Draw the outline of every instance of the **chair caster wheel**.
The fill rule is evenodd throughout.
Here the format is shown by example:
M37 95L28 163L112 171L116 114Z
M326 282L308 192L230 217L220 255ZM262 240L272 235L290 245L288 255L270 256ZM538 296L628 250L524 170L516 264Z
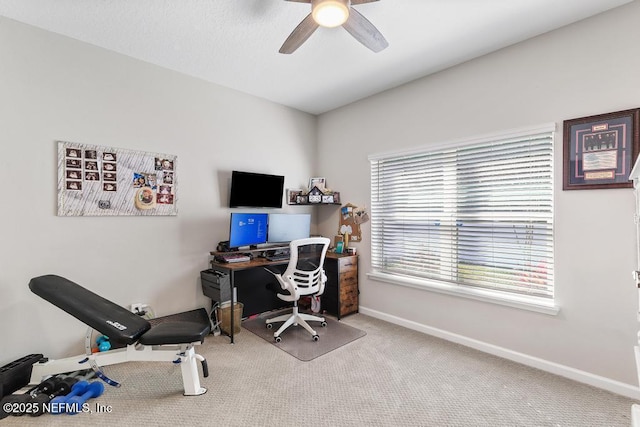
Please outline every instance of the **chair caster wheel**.
M318 341L319 339L319 335L314 335L313 338L314 341Z
M275 337L275 341L276 343L280 343L281 341L281 337L277 336L279 337Z
M274 326L270 323L267 323L266 326L267 329L272 329L273 327Z
M321 322L321 327L326 327L327 325L326 321L322 321L324 322Z

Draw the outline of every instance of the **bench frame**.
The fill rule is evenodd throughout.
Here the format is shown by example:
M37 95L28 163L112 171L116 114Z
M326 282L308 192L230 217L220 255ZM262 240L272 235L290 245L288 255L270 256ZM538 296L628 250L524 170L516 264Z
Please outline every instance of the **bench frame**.
M152 346L145 346L138 343L130 345L124 348L95 353L88 355L81 355L34 364L29 384L40 384L47 376L87 369L88 365L107 366L132 361L158 361L180 363L185 396L194 396L206 393L207 389L201 386L198 372L197 361L204 361L203 357L195 353L195 347L200 342L188 344Z

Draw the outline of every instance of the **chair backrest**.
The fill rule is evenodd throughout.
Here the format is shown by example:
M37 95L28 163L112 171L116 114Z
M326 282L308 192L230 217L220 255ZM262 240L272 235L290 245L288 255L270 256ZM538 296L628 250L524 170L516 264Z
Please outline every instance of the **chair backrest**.
M330 243L330 239L323 237L313 237L302 239L294 240L290 242L290 259L286 270L281 276L287 285L295 288L297 294L302 295L322 294L324 290L324 285L326 281L326 276L324 272L324 260Z

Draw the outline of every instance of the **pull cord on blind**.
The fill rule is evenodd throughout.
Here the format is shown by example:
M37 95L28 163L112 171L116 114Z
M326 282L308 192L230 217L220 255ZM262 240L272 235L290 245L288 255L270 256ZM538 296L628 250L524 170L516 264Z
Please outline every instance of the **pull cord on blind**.
M371 156L371 199L372 265L374 271L395 275L432 279L458 285L549 299L553 299L553 130L549 130L447 149L416 151L406 154Z

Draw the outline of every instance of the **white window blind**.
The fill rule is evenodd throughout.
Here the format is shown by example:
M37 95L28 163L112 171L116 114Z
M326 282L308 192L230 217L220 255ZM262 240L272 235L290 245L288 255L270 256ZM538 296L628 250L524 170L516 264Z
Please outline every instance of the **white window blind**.
M553 300L553 128L529 131L516 135L492 137L485 141L434 150L425 149L408 153L371 156L371 199L372 265L374 272L435 280L463 287L495 291L497 296L516 295L546 300Z

